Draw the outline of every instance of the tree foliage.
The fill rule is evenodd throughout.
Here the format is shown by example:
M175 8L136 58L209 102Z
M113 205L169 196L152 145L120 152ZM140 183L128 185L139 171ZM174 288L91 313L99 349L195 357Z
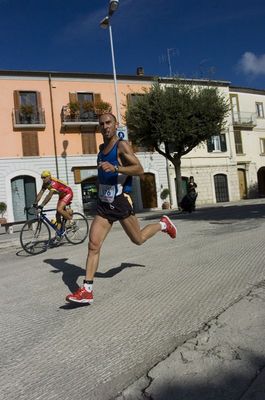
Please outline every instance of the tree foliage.
M190 152L193 148L213 135L217 135L222 132L224 119L228 111L228 104L222 95L218 93L218 89L214 87L200 87L175 80L171 86L163 86L157 82L153 84L150 90L145 90L144 95L139 96L136 101L129 105L126 114L126 123L130 133L130 137L133 142L142 146L152 146L159 150L162 143L169 145L169 149L171 153L176 153L180 157Z
M145 90L143 95L139 95L133 103L129 104L125 117L129 131L130 139L137 145L149 147L153 147L161 154L168 159L174 164L178 183L178 198L181 199L181 180L180 169L181 157L188 153L194 148L212 136L221 134L224 127L224 120L229 108L228 104L223 95L218 92L218 88L209 86L200 87L191 83L179 80L175 80L167 86L156 81L149 90Z

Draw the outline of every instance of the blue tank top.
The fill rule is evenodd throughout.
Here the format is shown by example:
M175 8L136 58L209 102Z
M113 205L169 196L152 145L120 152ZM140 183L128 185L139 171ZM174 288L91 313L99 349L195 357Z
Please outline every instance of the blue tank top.
M124 192L127 193L131 192L132 188L132 176L130 176L116 172L105 172L102 168L98 168L99 193L99 197L101 201L105 202L112 203L116 197ZM119 141L117 141L107 155L102 152L104 151L99 151L97 161L98 167L101 161L102 162L106 161L110 163L115 166L119 166L118 157L118 147Z

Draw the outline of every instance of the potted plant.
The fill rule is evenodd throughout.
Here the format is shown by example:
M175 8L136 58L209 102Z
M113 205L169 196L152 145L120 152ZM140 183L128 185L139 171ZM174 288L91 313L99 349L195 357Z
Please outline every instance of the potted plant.
M7 208L7 207L6 203L2 202L0 202L0 213L1 217L0 220L0 224L6 223L6 218L3 218L3 216Z
M82 103L82 107L84 111L89 112L94 112L94 107L95 109L93 101L86 100Z
M85 119L92 119L96 118L95 111L95 107L93 101L85 100L81 105L82 114L81 117Z
M22 104L20 107L20 111L22 115L26 121L26 122L30 123L31 121L32 116L34 112L34 105L32 104Z
M170 203L171 202L167 201L167 199L170 194L170 192L168 188L165 188L161 191L160 196L160 197L163 201L162 205L162 209L170 209Z
M99 115L103 115L101 114L107 113L112 111L112 107L110 103L106 102L105 102L101 100L95 103L95 112Z
M75 119L79 113L80 111L80 103L77 101L72 101L68 103L68 108L70 113L70 117L71 119Z

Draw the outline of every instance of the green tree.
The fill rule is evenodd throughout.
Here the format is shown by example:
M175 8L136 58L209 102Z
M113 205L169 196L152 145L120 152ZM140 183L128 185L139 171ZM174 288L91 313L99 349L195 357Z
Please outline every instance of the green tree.
M209 86L205 87L201 87L181 80L176 79L171 84L166 86L158 81L154 83L150 89L144 90L144 95L139 95L135 101L128 105L127 111L125 117L129 132L130 139L137 145L141 146L152 147L160 154L166 158L174 165L177 184L177 193L178 203L180 203L182 196L181 169L181 157L187 154L194 148L214 135L220 135L224 127L224 121L229 109L228 103L224 96L218 92L218 88Z

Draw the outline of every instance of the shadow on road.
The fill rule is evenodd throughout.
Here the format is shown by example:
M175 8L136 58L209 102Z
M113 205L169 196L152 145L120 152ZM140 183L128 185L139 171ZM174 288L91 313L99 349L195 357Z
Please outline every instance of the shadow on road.
M62 280L72 293L76 291L80 287L77 283L79 276L85 276L85 269L84 269L73 264L68 263L66 258L62 258L60 259L43 259L44 262L50 265L55 269L50 272L57 273L62 271ZM111 278L122 271L127 268L138 267L145 267L145 265L130 263L121 263L121 265L117 267L110 268L107 272L96 272L95 277L100 278Z

